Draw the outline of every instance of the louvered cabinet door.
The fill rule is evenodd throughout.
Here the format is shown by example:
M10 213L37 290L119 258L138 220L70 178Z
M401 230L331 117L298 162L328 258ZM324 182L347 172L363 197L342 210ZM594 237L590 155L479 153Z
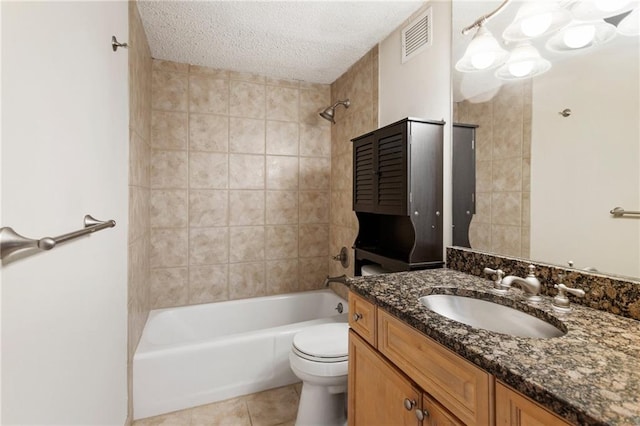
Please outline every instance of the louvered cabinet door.
M407 196L408 192L407 145L407 130L406 123L385 129L376 134L375 152L377 160L375 175L377 179L375 198L376 212L393 215L406 215L408 210Z
M374 159L374 136L370 135L355 141L354 140L353 167L353 207L354 211L374 213L375 209L375 199L374 201L376 179Z

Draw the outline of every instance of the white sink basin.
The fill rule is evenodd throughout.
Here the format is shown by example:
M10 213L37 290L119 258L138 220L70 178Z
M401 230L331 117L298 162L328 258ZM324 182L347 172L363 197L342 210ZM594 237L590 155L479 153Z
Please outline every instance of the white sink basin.
M473 327L514 336L540 338L550 338L562 336L566 333L548 322L531 315L503 305L484 300L454 295L434 294L422 297L418 300L427 308L450 319Z

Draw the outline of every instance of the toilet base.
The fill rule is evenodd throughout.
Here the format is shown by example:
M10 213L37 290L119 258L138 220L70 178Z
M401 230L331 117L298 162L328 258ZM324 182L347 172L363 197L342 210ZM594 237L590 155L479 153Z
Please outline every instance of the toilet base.
M333 387L321 386L303 382L303 383L295 426L346 426L347 422L346 409L346 392L332 393L332 391L339 390L340 386Z

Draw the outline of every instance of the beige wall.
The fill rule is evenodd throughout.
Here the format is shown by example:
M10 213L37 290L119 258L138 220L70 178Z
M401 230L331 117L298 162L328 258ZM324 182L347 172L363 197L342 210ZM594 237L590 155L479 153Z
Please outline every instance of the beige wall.
M454 110L454 121L478 125L476 136L476 213L472 220L469 233L471 245L474 249L483 250L504 255L529 257L530 209L530 164L531 142L531 81L505 84L494 98L487 102L474 104L467 101L456 103Z
M111 33L128 41L128 6L126 2L1 2L1 10L2 116L2 223L29 237L57 235L83 229L83 215L90 214L101 220L115 220L118 226L66 242L62 247L35 255L31 249L4 259L0 270L2 277L2 304L0 308L2 359L0 424L9 425L122 425L126 418L127 282L128 178L129 128L128 55L126 50L112 51L108 45Z
M318 112L330 104L330 86L267 78L263 76L153 60L150 199L151 250L150 305L151 309L267 295L318 288L327 272L327 257L329 253L329 227L331 131L330 123L318 117Z
M443 140L443 230L443 259L445 255L445 247L451 244L452 237L451 228L451 132L451 78L450 74L451 50L451 0L428 1L429 2L380 43L380 77L379 84L380 92L379 113L380 127L407 117L414 117L446 121ZM432 45L405 63L401 59L401 30L428 8L432 8Z
M132 359L146 321L149 310L149 260L150 238L149 213L150 181L149 175L150 165L151 87L151 54L135 1L129 1L129 94L130 110L129 129L130 133L129 172L129 235L128 258L128 390L129 399L128 418L132 418L132 374L131 367Z
M451 0L439 0L428 2L416 12L380 43L380 78L379 85L380 95L379 112L380 126L384 126L407 117L416 117L428 119L448 121L451 109L450 59L451 55ZM402 29L430 8L432 12L432 44L419 54L404 63L402 62L401 37Z
M338 261L330 261L330 272L332 276L346 274L353 276L353 245L358 232L358 221L352 209L352 144L350 139L378 128L378 47L376 46L351 67L348 71L335 81L331 87L331 102L350 98L351 104L349 109L338 107L336 111L336 124L331 127L331 209L330 228L331 238L330 249L331 255L337 255L343 246L349 249L349 266L344 269Z

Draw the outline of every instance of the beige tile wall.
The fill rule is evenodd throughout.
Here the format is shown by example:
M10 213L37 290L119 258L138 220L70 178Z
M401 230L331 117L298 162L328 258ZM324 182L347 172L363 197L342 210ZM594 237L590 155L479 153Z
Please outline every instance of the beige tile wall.
M377 45L331 85L331 102L348 98L352 101L349 109L338 107L336 111L336 123L331 130L331 199L330 222L330 253L334 255L339 253L341 247L348 247L350 255L349 268L344 268L336 261L330 261L330 275L348 274L353 277L353 245L358 232L358 222L352 207L352 138L378 128L378 50Z
M150 252L150 304L152 309L283 293L320 287L328 269L331 150L331 124L319 117L318 112L331 103L330 86L267 78L259 75L212 69L185 64L153 60L151 137L150 204L151 245Z
M132 360L149 312L149 271L150 235L149 215L150 187L150 168L151 148L150 143L151 121L151 54L135 1L129 1L129 50L130 136L129 182L129 235L128 258L128 389L129 398L128 419L132 417L131 397L132 393Z
M479 125L476 136L476 213L472 220L469 237L473 248L504 255L529 257L530 201L531 81L505 84L491 101L474 104L467 101L456 103L454 107L454 121Z

